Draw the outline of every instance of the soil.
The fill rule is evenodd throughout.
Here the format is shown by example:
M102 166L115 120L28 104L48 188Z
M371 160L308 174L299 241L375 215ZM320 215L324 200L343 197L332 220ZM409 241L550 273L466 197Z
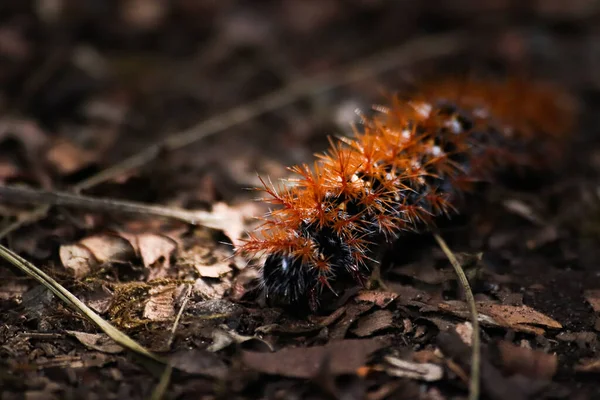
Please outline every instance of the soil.
M295 313L266 305L257 285L256 262L232 255L232 247L267 209L248 188L261 185L257 174L276 180L290 175L287 166L313 161L313 153L326 149L329 136L349 134L355 109L365 109L418 80L441 74L463 77L514 73L551 81L569 90L578 104L578 127L553 171L523 179L507 179L477 195L474 206L440 231L469 273L482 319L481 399L599 399L600 347L597 340L600 329L600 142L597 132L600 127L600 6L592 0L566 2L456 1L299 0L244 2L129 0L113 1L6 1L0 3L0 178L3 183L60 192L82 189L85 195L193 210L229 217L224 225L207 227L152 216L60 205L44 209L30 201L0 201L2 244L47 273L106 320L172 366L141 356L112 341L99 327L6 260L0 269L0 399L210 399L225 398L254 399L457 399L468 398L471 326L463 294L446 257L428 234L405 239L387 253L382 288L365 292L351 286L320 315ZM120 162L140 153L143 161L130 166ZM107 178L83 185L107 170Z

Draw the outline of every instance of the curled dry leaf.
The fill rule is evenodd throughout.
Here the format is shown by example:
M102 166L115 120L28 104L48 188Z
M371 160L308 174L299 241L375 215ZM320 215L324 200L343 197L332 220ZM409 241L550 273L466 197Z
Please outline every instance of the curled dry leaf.
M171 258L174 253L177 249L177 245L176 241L166 236L157 234L139 234L137 238L138 249L144 265L146 268L150 269L149 280L162 278L167 276L170 268Z
M62 245L59 251L59 256L64 267L72 273L75 277L80 278L87 276L101 265L107 263L128 262L134 259L139 255L145 267L150 269L149 280L164 277L168 275L172 255L177 249L177 241L165 235L144 233L140 234L131 234L124 232L114 233L100 234L87 237L74 244Z
M440 380L443 376L443 370L441 366L431 363L420 363L404 360L390 356L386 356L385 360L387 364L385 370L389 375L411 379L424 380L422 381L432 382Z
M218 379L223 379L227 374L227 365L218 357L209 351L197 349L177 351L173 354L169 355L169 362L173 367L190 374L206 376Z
M76 244L64 245L59 248L59 255L63 266L73 274L77 278L81 278L86 276L93 272L99 265L109 262L124 262L132 259L135 255L133 246L125 239L116 235L105 234L86 237Z
M85 346L91 349L106 353L113 354L121 353L124 349L104 333L100 333L94 334L82 332L74 331L65 331L70 335L74 336L77 340Z
M397 298L398 294L394 292L380 291L366 291L362 291L355 297L356 301L363 301L373 303L381 308L385 308Z
M460 337L462 341L466 344L470 346L472 345L473 327L471 323L467 321L463 323L457 324L455 329L457 333Z
M541 351L534 350L524 347L515 346L511 343L504 341L500 341L497 346L501 362L505 371L510 374L520 374L532 379L551 380L557 371L558 361L556 354L548 354Z
M590 373L600 373L600 359L583 359L585 360L581 360L579 364L575 367L575 371L579 372Z
M374 312L359 319L358 323L356 328L351 332L360 337L364 337L369 336L376 332L389 328L393 326L393 316L392 312L385 310L379 310Z
M98 157L96 153L82 148L73 143L73 142L62 139L54 143L46 153L46 160L56 167L59 173L66 175L73 173L92 163L97 161Z
M325 369L330 375L355 374L359 368L365 365L368 356L375 351L388 345L385 340L373 339L352 339L350 340L333 341L324 346L318 346L306 348L285 348L274 353L264 353L244 351L242 355L242 360L246 366L259 372L296 378L314 378Z
M595 312L600 313L600 290L596 289L597 290L588 290L584 292L584 296L586 300L592 307Z
M92 252L84 246L77 244L72 245L64 245L59 248L59 256L64 267L71 272L75 278L81 278L90 274L96 267L98 263Z
M543 335L544 331L542 327L554 329L559 329L563 327L559 322L525 305L516 306L500 304L489 302L478 302L477 306L479 313L480 322L485 325L492 326L499 326L512 329L516 331ZM467 308L464 302L456 301L446 301L438 304L438 309L466 319L469 315Z
M217 329L213 330L212 337L213 343L206 349L211 352L216 352L225 348L234 343L240 344L251 341L256 341L269 351L273 351L274 349L270 343L255 336L242 335L230 329L226 325L222 325Z

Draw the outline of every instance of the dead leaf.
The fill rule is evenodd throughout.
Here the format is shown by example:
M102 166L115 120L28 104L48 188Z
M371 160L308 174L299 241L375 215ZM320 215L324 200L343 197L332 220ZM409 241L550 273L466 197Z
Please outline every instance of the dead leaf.
M0 286L0 301L14 300L19 298L29 289L29 285L25 282L14 279L4 277L3 282Z
M350 340L333 341L326 345L304 348L285 348L274 353L263 353L244 351L242 355L242 360L248 367L260 372L270 374L296 378L311 378L322 372L322 364L328 361L327 372L332 375L353 374L361 367L365 365L368 356L377 350L388 345L386 341L378 339L352 339Z
M600 359L584 359L576 366L575 367L575 371L579 372L592 373L599 373L600 371Z
M584 296L586 300L592 307L595 312L600 313L600 290L596 289L597 290L587 290L584 292Z
M94 290L83 294L81 299L90 307L96 311L97 313L102 314L108 311L110 307L113 298L113 294L109 290L103 286L102 286Z
M404 360L390 356L386 356L385 359L388 365L385 370L389 375L411 379L415 379L430 382L439 381L443 376L443 370L441 366L433 363L418 363Z
M59 256L64 267L69 270L75 278L82 278L89 275L97 266L98 262L90 250L84 246L77 244L72 245L64 245L59 248Z
M397 298L398 294L393 292L381 291L371 291L363 290L355 297L356 301L362 301L374 303L376 305L381 308L385 308Z
M160 286L150 289L148 293L150 296L147 301L144 308L143 315L144 318L154 321L160 321L169 320L174 317L176 312L175 307L175 294L177 286L172 285L170 286Z
M163 235L155 234L141 234L137 236L137 243L140 255L145 267L150 269L148 280L158 279L167 276L170 268L171 257L177 249L177 242L171 238Z
M523 347L516 346L506 341L500 341L497 345L501 361L505 371L511 374L520 374L532 379L551 380L558 368L558 360L556 354L548 354L541 351L534 350Z
M221 262L211 265L195 265L195 268L202 277L215 278L219 278L227 274L232 271L232 269L228 262Z
M55 166L59 173L66 175L71 174L79 170L96 161L97 161L97 154L77 146L73 142L62 139L60 139L50 147L46 154L46 160Z
M472 343L473 327L471 323L467 321L463 323L457 324L455 329L457 333L460 337L463 342L471 347Z
M208 351L198 349L186 350L178 351L173 354L169 355L169 364L178 369L187 373L197 375L208 376L217 379L222 379L226 376L228 369L226 364L218 357L215 354Z
M124 349L104 333L100 333L94 334L82 332L74 331L65 331L69 334L73 336L81 343L85 346L91 349L106 353L113 354L121 353Z
M354 334L360 337L365 337L370 335L376 332L393 326L393 315L391 311L385 310L379 310L372 313L361 318L358 322L358 326L354 329L352 331Z
M125 262L135 258L135 252L133 247L129 241L122 237L114 234L100 234L82 239L78 244L84 246L89 249L99 263L116 262Z
M478 308L480 312L490 316L502 325L512 328L519 331L531 331L540 332L535 326L542 326L548 328L559 329L563 326L557 321L525 305L518 306L504 305L492 303L478 303Z
M270 343L255 336L242 335L232 330L225 325L221 325L218 329L213 329L212 335L213 343L206 349L211 352L216 352L225 348L234 343L238 343L239 344L251 341L256 341L266 349L273 352L274 348Z
M370 310L375 305L372 303L355 303L353 304L348 304L346 309L345 314L341 320L331 327L330 339L336 340L340 340L345 338L348 331L350 327L358 318L360 316Z
M553 319L525 305L518 306L499 304L491 302L478 302L477 306L479 314L479 320L483 325L494 326L499 326L512 329L516 331L543 335L544 331L543 327L557 329L563 328L561 324ZM470 316L465 303L461 301L446 301L438 304L439 309L460 317L467 320Z

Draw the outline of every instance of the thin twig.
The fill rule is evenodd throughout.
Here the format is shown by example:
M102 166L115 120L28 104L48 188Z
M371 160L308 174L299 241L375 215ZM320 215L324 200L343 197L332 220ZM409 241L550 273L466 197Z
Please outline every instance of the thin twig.
M454 269L460 283L463 289L470 312L473 331L472 336L472 347L471 370L469 386L469 400L476 400L479 398L480 384L480 340L478 314L474 297L468 280L462 267L444 240L439 234L435 233L434 236L438 244L449 260Z
M42 190L17 186L0 185L0 200L25 204L38 204L70 207L89 210L98 211L159 216L185 222L193 225L200 224L215 227L222 221L209 212L201 211L191 211L183 209L170 207L165 207L134 202L105 198L99 198L63 192Z
M181 317L186 306L187 306L192 288L190 284L186 285L186 291L183 302L182 303L171 330L171 334L168 340L167 345L167 349L170 349Z

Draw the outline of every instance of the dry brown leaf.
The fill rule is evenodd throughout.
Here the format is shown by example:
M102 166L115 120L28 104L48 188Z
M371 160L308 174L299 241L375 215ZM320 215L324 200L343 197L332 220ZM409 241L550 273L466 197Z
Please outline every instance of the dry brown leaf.
M4 278L4 282L0 286L0 300L6 301L7 300L13 300L19 298L29 289L29 285L25 282L16 279Z
M97 313L102 314L108 311L112 303L113 295L108 289L103 286L91 291L83 294L81 300L85 302L88 306L97 312Z
M202 277L213 278L219 278L227 274L232 271L232 269L228 262L221 262L211 265L195 265L195 268Z
M600 313L600 290L596 289L597 290L587 290L584 292L584 296L586 300L592 307L594 311Z
M72 142L62 139L53 144L46 154L46 160L48 161L56 167L59 173L66 175L73 173L98 160L95 153L77 146Z
M126 239L120 236L113 234L101 234L87 237L79 241L79 244L89 249L99 263L114 262L125 262L135 258L135 252L131 243Z
M500 341L497 345L503 368L508 374L520 374L529 378L545 380L551 380L558 368L558 360L556 354L548 354L541 351L533 350L528 348L516 346L511 343L504 341Z
M516 330L529 332L534 331L538 334L539 330L536 326L542 326L548 328L559 329L563 326L557 321L525 305L518 306L504 305L492 303L478 303L478 311L491 317L501 325L512 328Z
M584 359L576 366L575 367L575 371L579 372L592 373L599 373L600 371L600 359Z
M167 276L170 268L171 257L177 249L177 245L176 241L166 236L157 234L141 234L137 236L137 241L139 252L145 267L150 269L149 280L160 278Z
M355 297L356 301L362 301L374 303L376 305L381 308L385 308L397 298L398 294L394 292L380 291L369 291L366 290L358 292L360 293Z
M98 262L91 251L86 247L79 244L75 244L71 245L64 245L59 248L59 256L62 264L66 269L70 271L75 278L81 278L90 274L97 266Z
M512 329L516 331L537 334L542 334L546 331L541 327L556 329L562 328L561 324L555 320L525 305L516 306L500 304L489 302L478 302L477 306L479 314L479 320L483 325L494 326L500 326ZM438 304L438 309L466 319L470 317L465 303L460 301L446 301Z
M168 286L161 286L155 287L149 290L149 297L145 305L143 313L144 318L154 321L160 321L169 320L174 317L176 312L175 307L175 299L177 286L173 285Z
M308 378L315 377L324 370L331 375L350 374L356 373L359 368L365 365L368 356L375 351L388 345L387 341L376 339L354 339L350 340L333 341L326 345L304 348L285 348L274 353L262 353L245 351L241 354L243 362L250 368L263 373L299 378Z
M194 349L193 350L185 349L169 355L169 362L173 367L190 374L207 376L222 380L227 375L228 369L226 364L216 355L206 350Z
M472 345L473 327L471 323L467 321L467 322L457 324L455 329L457 333L460 337L462 341L466 344L470 346Z
M105 334L101 333L93 334L83 332L73 331L65 331L69 334L73 336L81 343L87 347L101 352L112 354L116 354L122 352L124 349Z
M360 337L364 337L369 336L376 332L393 326L393 315L391 311L385 310L379 310L374 312L359 319L358 323L356 328L351 332Z

